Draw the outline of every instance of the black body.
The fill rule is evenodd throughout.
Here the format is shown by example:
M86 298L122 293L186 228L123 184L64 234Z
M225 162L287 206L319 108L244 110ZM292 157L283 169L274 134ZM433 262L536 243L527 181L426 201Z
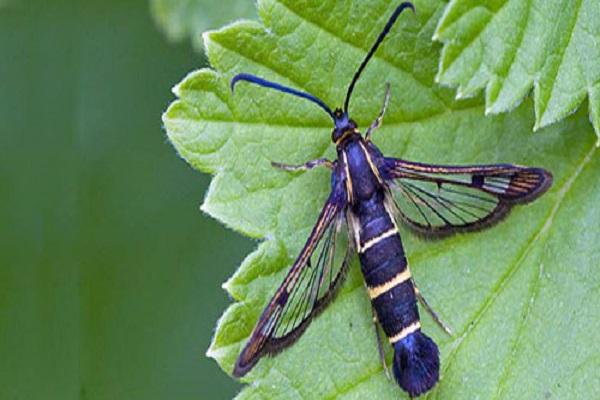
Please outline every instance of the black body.
M512 206L533 201L546 191L552 183L552 175L544 169L507 164L460 166L431 165L384 157L371 140L371 134L381 123L389 97L389 85L382 111L363 137L347 112L354 84L402 11L413 6L407 2L396 8L377 40L357 70L349 87L343 109L332 110L316 96L244 73L236 75L231 82L232 91L237 82L244 81L300 97L317 104L332 118L334 125L331 137L336 146L338 159L334 161L319 159L297 166L272 163L277 167L289 171L308 170L322 165L332 170L331 192L306 243L280 286L266 307L236 363L233 376L244 376L264 354L275 354L298 339L310 323L334 298L343 281L351 259L357 252L375 316L394 349L393 373L398 384L413 397L430 390L439 379L439 354L436 344L421 331L417 300L439 321L416 287L412 278L397 226L398 222L428 238L441 238L455 233L479 230L493 225L505 217Z
M367 142L358 133L354 133L338 146L338 160L342 160L338 169L344 169L346 174L348 198L347 214L360 261L361 267L376 318L395 350L394 373L399 384L412 395L419 395L433 386L439 378L439 360L438 349L434 342L420 331L420 323L415 290L395 219L390 189L382 178L378 165L384 165L386 161L374 144Z
M378 171L372 170L371 165L375 165L371 160L376 162L381 160L373 159L376 154L370 154L367 145L359 135L351 140L346 141L340 150L348 161L349 180L353 195L347 212L352 213L354 222L358 228L355 232L355 242L359 257L363 274L368 288L380 287L408 269L408 264L393 215L385 204L388 187L379 177ZM372 299L372 303L377 314L378 320L387 336L392 337L411 324L419 320L415 294L411 279L407 280ZM386 232L395 232L389 236L382 237ZM365 249L366 244L373 244Z

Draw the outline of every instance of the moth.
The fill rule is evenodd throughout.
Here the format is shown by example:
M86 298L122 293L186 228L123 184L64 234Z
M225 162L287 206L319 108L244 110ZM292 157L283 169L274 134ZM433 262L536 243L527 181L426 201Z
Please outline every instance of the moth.
M390 97L390 87L388 83L381 112L362 136L355 121L349 117L349 102L356 83L370 60L402 12L408 8L415 10L411 2L403 2L395 10L355 73L347 90L344 106L333 111L320 99L313 95L246 73L237 74L231 81L231 90L242 81L300 97L316 104L330 116L334 125L331 138L337 149L337 160L317 159L298 165L272 163L274 167L289 171L299 171L322 167L331 169L331 192L304 246L285 278L264 310L235 365L233 376L244 376L264 354L274 354L295 342L314 318L333 300L343 281L353 256L357 253L373 311L373 319L383 330L394 350L392 372L399 386L411 396L418 396L430 390L439 380L439 351L432 339L421 331L417 300L446 331L451 332L430 307L413 280L399 234L398 223L429 238L442 238L456 233L481 230L499 222L514 205L531 202L544 193L552 184L552 174L545 169L506 164L455 166L425 164L384 156L372 141L372 134L381 125ZM387 372L381 341L378 334L379 352Z

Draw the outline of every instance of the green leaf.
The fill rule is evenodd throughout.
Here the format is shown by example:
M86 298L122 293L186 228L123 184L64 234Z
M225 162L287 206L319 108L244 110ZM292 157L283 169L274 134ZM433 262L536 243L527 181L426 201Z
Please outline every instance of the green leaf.
M438 26L434 38L445 42L440 63L440 69L437 79L442 84L458 86L457 98L473 96L485 87L486 114L494 114L509 111L517 106L533 87L535 103L535 129L547 126L560 120L573 113L587 97L589 104L589 115L596 132L600 136L600 3L596 0L505 0L499 1L477 0L451 0Z
M150 4L152 16L170 40L175 41L191 38L194 45L197 49L202 50L202 34L205 30L216 28L223 24L242 18L253 18L256 10L254 0L219 0L217 5L214 0L150 0Z
M430 302L456 333L450 338L423 312L424 329L441 346L442 380L428 397L444 399L487 398L593 398L600 389L600 356L595 347L600 339L600 250L600 226L598 173L600 164L587 116L581 111L533 136L530 132L534 123L531 101L526 101L511 113L484 118L483 98L454 101L453 91L433 84L440 47L430 39L446 4L440 0L417 1L417 14L404 13L358 83L350 112L364 131L381 107L386 80L392 83L392 100L382 127L373 138L385 154L425 162L459 164L505 162L542 166L553 171L556 180L550 192L531 205L517 208L505 222L482 233L462 235L436 242L424 242L403 229L402 236L416 281ZM330 143L331 121L315 105L284 94L241 83L233 96L227 86L233 75L243 70L316 94L333 107L340 105L351 77L395 6L388 1L260 0L258 4L262 22L241 22L204 36L211 69L192 72L174 89L177 98L162 117L169 137L179 154L196 169L215 175L201 209L233 229L263 241L224 286L235 301L220 320L208 353L228 373L263 309L302 246L328 194L330 177L327 169L291 174L271 168L270 161L297 163L324 156L335 158L334 146ZM361 398L397 399L405 395L396 384L386 379L378 357L369 301L356 262L337 300L312 324L296 344L274 358L265 358L242 380L250 384L238 395L239 399Z

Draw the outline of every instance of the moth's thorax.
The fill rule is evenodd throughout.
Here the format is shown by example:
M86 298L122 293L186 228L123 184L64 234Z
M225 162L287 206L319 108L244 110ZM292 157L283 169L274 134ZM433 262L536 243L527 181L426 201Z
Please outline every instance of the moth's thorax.
M334 130L332 133L332 139L336 145L338 149L345 147L347 143L354 141L361 137L361 135L357 128L353 128L351 129L347 129L342 132L338 132Z
M338 154L345 166L346 172L346 184L349 195L349 199L352 203L357 204L363 201L367 201L372 198L374 194L380 191L383 187L382 181L376 166L375 154L370 150L369 146L359 134L357 137L351 138L346 140L343 145L338 147Z
M361 136L357 128L357 125L355 121L349 118L348 114L337 108L334 113L335 122L331 137L333 142L339 147L346 141L351 138L355 136Z

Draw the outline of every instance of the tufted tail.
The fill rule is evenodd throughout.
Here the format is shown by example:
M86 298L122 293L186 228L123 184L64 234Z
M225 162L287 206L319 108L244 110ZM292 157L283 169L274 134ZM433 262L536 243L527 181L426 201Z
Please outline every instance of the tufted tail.
M394 344L395 352L393 366L393 372L396 380L400 386L412 396L418 396L430 390L437 382L439 378L439 352L435 343L427 336L420 331L416 331Z

